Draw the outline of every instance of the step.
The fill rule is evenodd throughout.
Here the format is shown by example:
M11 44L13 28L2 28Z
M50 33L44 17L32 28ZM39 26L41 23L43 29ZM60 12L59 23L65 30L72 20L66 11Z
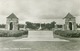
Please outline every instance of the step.
M28 38L32 37L36 38L34 37L47 37L45 38L49 37L47 38L53 38L53 36L52 32L48 32L48 33L44 31L43 32L39 31L37 32L32 32L34 33L31 32L29 33Z
M52 38L21 38L23 39L12 40L15 41L59 41L70 42L67 40L56 38L50 39Z

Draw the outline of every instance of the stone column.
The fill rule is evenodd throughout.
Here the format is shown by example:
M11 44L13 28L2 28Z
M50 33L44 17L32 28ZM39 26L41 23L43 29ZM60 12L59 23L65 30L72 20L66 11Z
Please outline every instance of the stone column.
M24 30L26 30L26 24L24 24Z

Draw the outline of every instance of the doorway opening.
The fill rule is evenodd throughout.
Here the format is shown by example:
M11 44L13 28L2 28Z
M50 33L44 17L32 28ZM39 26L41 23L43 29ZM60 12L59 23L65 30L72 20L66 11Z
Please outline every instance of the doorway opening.
M72 30L72 22L69 22L69 30Z
M11 21L10 26L10 30L13 30L13 23Z

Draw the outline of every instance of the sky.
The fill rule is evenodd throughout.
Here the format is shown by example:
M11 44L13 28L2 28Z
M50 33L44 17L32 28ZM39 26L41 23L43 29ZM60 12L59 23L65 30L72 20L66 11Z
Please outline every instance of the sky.
M79 23L80 23L80 0L0 0L0 24L5 24L6 22L6 17L7 17L12 13L14 13L19 19L19 23L23 24L27 21L37 23L46 23L50 22L55 21L58 23L62 23L65 21L62 21L62 17L63 18L69 13L70 13L74 16L76 17L76 22Z

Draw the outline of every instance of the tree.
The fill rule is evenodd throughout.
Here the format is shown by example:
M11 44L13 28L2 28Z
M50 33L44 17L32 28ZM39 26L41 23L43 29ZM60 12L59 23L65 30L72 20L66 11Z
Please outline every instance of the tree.
M56 22L54 21L52 22L51 23L51 28L55 28L55 26Z
M0 28L5 28L6 25L4 24L0 24Z
M32 28L32 23L30 22L26 22L27 25L26 28Z
M46 29L50 30L51 28L51 24L49 23L46 24Z
M38 29L39 27L39 23L36 23L26 22L27 26L26 24L26 28L34 29Z

